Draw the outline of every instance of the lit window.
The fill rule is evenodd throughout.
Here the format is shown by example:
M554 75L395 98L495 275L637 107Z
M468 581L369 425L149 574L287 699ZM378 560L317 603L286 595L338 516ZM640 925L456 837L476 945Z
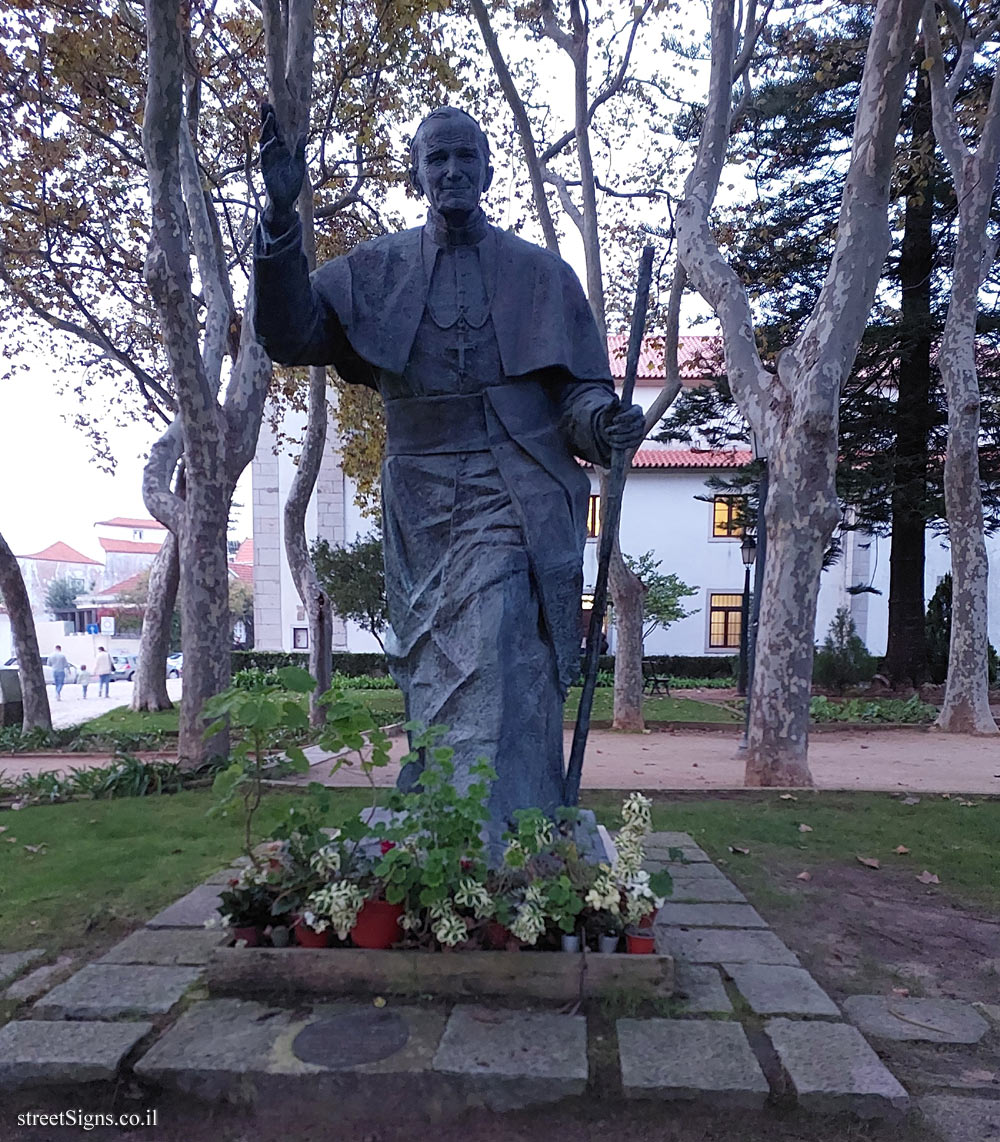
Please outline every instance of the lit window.
M293 648L297 650L305 650L309 648L309 633L308 628L302 627L293 628Z
M600 495L591 495L589 498L587 520L587 534L588 538L595 538L599 536L600 530Z
M713 538L742 538L745 531L745 520L747 504L747 496L716 496L713 501Z
M709 649L739 649L742 623L742 595L737 593L730 594L714 593L709 595Z

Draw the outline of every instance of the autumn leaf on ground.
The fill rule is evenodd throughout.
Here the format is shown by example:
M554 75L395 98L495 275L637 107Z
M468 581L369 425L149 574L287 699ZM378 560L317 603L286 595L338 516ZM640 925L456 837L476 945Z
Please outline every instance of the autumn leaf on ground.
M781 794L779 799L789 801L796 801L797 799L795 796L789 793L784 793L786 794Z
M802 881L808 882L812 879L811 875L808 871L804 871L797 875L796 879Z
M940 878L935 874L933 874L927 870L925 870L920 874L916 878L919 882L926 885L933 884L940 884Z
M813 831L813 828L807 824L803 823L798 826L798 831L801 833L808 833Z
M735 845L728 846L730 852L742 855L749 855L750 851L749 848Z
M0 826L0 834L7 831L7 826Z
M26 851L30 853L43 853L46 847L44 843L36 845L25 845L23 846Z
M921 799L918 797L910 795L902 799L901 804L911 806L914 805L919 804Z
M858 854L856 857L857 861L866 867L876 870L880 870L880 862L877 858L865 857Z
M963 807L975 807L979 804L977 802L969 800L964 800L960 799L958 802L959 805Z
M894 987L892 990L892 994L899 997L905 998L910 996L910 989L903 987Z
M903 845L898 845L894 851L897 855L906 855L910 853L910 849Z
M11 837L9 838L4 838L7 843L14 844L18 843L16 837Z
M949 800L951 799L951 794L949 793L942 793L941 795L942 799Z

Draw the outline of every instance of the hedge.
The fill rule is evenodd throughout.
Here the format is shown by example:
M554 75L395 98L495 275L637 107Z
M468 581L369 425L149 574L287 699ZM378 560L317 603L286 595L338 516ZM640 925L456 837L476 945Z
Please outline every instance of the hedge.
M644 659L648 669L659 675L690 678L710 678L735 676L739 660L734 656L696 656L654 655ZM234 672L253 667L265 670L273 670L290 665L299 665L307 668L309 656L306 652L249 650L232 652L232 668ZM380 653L333 652L333 671L349 677L367 674L384 676L388 674L385 656ZM604 654L599 661L599 669L610 672L614 671L614 656Z

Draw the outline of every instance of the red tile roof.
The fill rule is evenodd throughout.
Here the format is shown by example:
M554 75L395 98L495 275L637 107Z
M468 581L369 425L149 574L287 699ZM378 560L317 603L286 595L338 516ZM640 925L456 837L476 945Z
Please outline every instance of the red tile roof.
M124 580L111 586L99 592L94 593L99 597L116 597L125 592L133 590L140 585L141 582L147 579L148 575L148 570L144 569L135 573Z
M100 537L99 542L106 553L155 554L160 550L161 544L113 539Z
M639 448L633 460L633 468L738 468L750 463L753 454L748 450L712 450Z
M723 375L725 371L721 338L696 335L683 335L678 338L678 364L682 382L687 387L693 387L715 377ZM651 336L644 339L639 361L637 385L662 384L665 378L664 341L661 336ZM624 380L629 335L625 332L608 336L608 352L612 375L615 380Z
M254 542L252 538L248 538L241 543L239 548L232 558L230 563L237 564L247 564L252 565L254 557Z
M150 518L145 519L125 517L115 517L111 519L97 522L94 526L105 526L126 527L136 529L149 529L166 530L165 526L157 520Z
M36 553L20 557L22 558L57 562L74 563L101 566L99 562L82 554L60 540L46 548Z
M231 562L229 566L230 572L234 574L240 581L253 584L253 564Z

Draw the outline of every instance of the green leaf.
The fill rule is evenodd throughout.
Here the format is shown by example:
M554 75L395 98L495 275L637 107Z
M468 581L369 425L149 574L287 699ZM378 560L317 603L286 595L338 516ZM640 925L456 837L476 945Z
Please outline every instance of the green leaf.
M293 771L300 774L308 773L310 766L309 762L301 747L295 746L288 746L285 752Z
M294 693L308 693L315 689L316 682L306 669L296 666L285 666L276 672L283 688Z

